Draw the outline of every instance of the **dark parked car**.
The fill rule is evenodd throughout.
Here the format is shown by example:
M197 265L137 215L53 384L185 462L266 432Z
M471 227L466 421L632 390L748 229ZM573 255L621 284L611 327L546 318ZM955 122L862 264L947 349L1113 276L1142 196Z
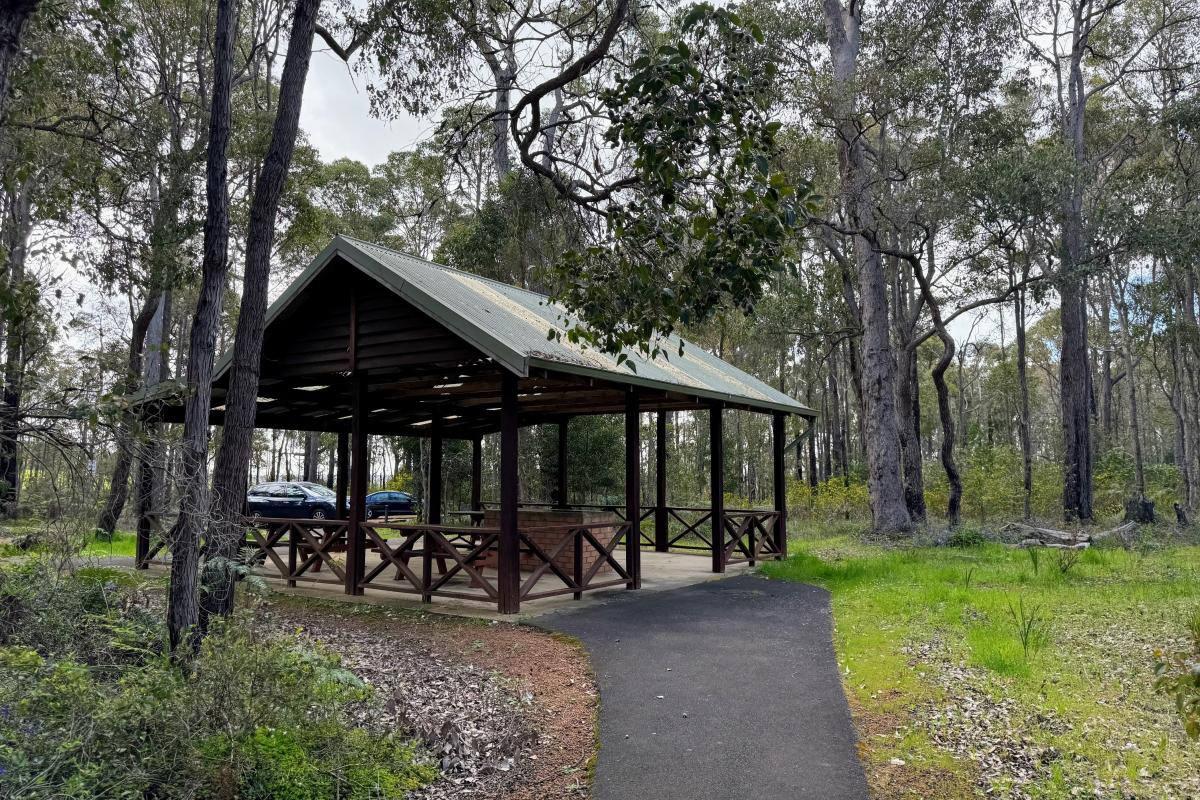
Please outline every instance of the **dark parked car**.
M366 496L366 512L368 518L412 515L417 513L416 504L414 498L406 492L386 490L372 493ZM346 507L349 508L349 500Z
M256 485L250 489L247 496L247 513L251 516L289 518L333 519L338 517L336 510L336 495L332 490L320 484L308 482L272 482Z

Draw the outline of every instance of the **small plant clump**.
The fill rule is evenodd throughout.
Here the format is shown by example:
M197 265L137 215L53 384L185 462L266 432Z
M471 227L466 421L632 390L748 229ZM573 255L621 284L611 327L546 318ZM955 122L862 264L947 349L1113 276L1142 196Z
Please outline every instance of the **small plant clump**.
M1069 574L1079 562L1081 550L1074 548L1065 548L1057 551L1056 564L1060 574L1065 575Z
M1023 598L1019 598L1016 606L1009 602L1009 612L1016 628L1017 637L1021 645L1025 660L1028 661L1031 655L1035 655L1049 642L1050 634L1050 622L1041 612L1040 607L1035 605L1027 608L1024 602Z

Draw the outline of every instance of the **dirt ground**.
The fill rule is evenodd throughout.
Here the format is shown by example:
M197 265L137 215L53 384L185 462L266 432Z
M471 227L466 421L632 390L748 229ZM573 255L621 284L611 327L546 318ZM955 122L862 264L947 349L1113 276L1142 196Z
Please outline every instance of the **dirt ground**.
M597 748L596 726L598 697L586 654L572 639L520 625L483 622L388 608L275 596L270 607L286 625L342 654L348 667L380 689L415 705L415 713L399 714L397 719L433 719L429 730L419 731L435 751L456 747L465 754L448 772L457 772L420 793L421 798L465 797L495 800L554 800L590 797L591 772ZM486 695L508 695L499 703Z

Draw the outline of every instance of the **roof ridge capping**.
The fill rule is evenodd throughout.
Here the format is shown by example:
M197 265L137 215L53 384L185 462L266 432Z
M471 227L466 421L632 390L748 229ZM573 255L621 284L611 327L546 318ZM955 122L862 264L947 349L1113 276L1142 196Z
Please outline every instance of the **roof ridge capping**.
M394 256L398 256L410 259L424 266L432 267L513 291L532 295L546 300L548 305L558 306L549 296L532 290L506 283L501 281L437 262L404 250L399 250L339 233L337 237L345 240L358 247L365 246L384 251Z

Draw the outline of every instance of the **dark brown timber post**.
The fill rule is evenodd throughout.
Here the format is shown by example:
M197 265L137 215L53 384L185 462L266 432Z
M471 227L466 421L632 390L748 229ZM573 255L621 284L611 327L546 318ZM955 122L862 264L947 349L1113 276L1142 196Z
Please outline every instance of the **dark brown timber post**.
M712 538L712 572L717 573L725 572L724 476L723 410L721 404L714 404L709 408L710 424L710 478Z
M138 458L135 488L136 535L135 546L135 569L148 569L152 523L151 516L154 510L154 471L156 467L146 456L147 447L144 443L138 450ZM148 437L157 436L159 432L155 422L149 419L146 423L146 432Z
M517 377L505 371L502 376L500 464L500 527L497 569L497 585L499 597L498 610L505 614L518 613L520 606L520 545L518 523L518 432Z
M784 451L785 445L785 426L786 416L783 412L775 411L772 418L772 431L774 506L777 516L775 531L776 548L782 558L787 556L787 535L786 530L787 508L787 493ZM797 459L800 451L797 447Z
M656 446L655 450L656 472L655 519L654 525L655 535L655 551L660 552L667 552L669 548L669 538L667 500L667 465L666 442L666 411L660 409L656 414Z
M363 591L359 584L364 574L365 555L364 540L361 525L365 519L365 499L368 482L368 437L366 423L368 395L366 374L359 372L354 377L351 436L350 493L350 505L347 534L347 555L345 593L353 595L361 595Z
M640 411L638 390L632 388L627 391L625 402L625 434L626 456L625 470L626 494L626 520L628 527L625 544L626 554L626 568L631 580L627 588L636 589L641 587L640 558L641 537L640 524L640 489L641 467L640 436Z
M349 457L349 432L339 430L337 443L336 462L336 490L337 518L346 520L348 513L347 503L349 475L348 467Z
M442 472L443 452L442 421L440 415L434 415L431 425L429 468L429 488L428 507L426 511L426 522L431 525L440 525L442 521Z
M564 418L558 422L558 436L557 469L556 506L562 508L568 508L570 505L567 494L568 474L568 428L569 420Z
M470 497L470 509L477 512L481 510L481 484L482 462L482 442L481 437L477 435L472 440L471 474Z
M429 468L429 495L427 499L426 519L427 525L442 525L442 461L443 453L442 420L440 415L434 414L431 425ZM429 590L432 585L432 565L434 549L434 537L431 531L426 531L423 537L422 580L424 590L421 601L428 603L433 601ZM439 563L444 566L444 559L439 557Z

